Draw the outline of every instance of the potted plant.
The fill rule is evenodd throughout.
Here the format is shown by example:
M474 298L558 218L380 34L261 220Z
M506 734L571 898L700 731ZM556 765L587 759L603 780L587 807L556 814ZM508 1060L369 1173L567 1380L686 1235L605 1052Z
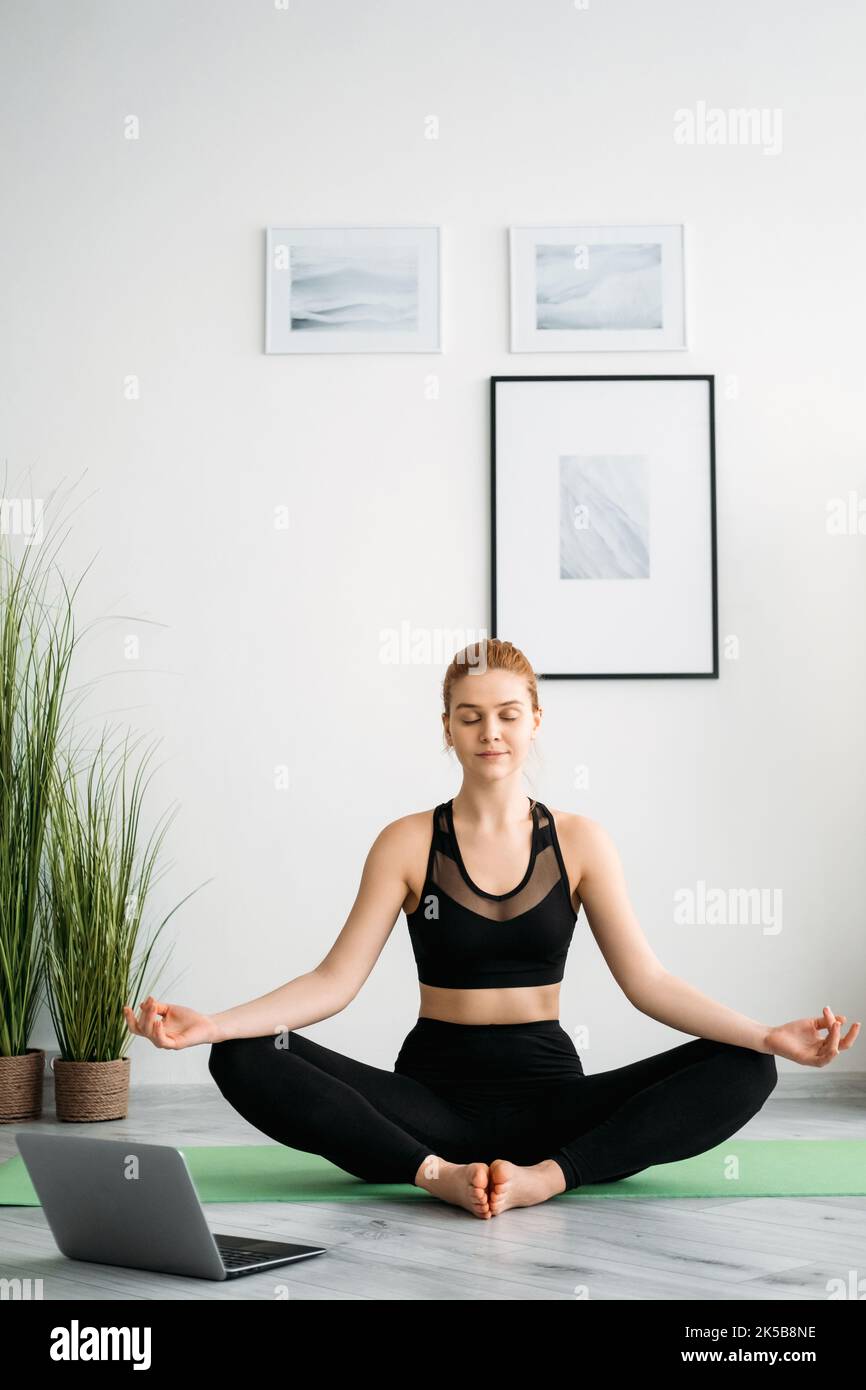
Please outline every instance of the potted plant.
M2 498L4 529L0 542L0 1123L33 1119L41 1115L45 1049L28 1046L41 996L43 976L40 919L41 872L51 780L57 743L63 729L63 705L71 657L75 642L70 595L63 585L63 597L55 607L46 599L47 567L35 560L34 539L43 544L41 535L24 540L22 558L13 558L7 545L5 525L11 503Z
M128 792L129 734L118 752L107 755L105 732L86 774L86 789L82 795L73 752L58 758L51 788L44 917L42 922L48 1002L61 1053L53 1063L57 1117L70 1122L121 1119L127 1115L130 1063L126 1052L132 1040L123 1011L124 1003L153 987L140 988L158 937L180 903L167 914L141 954L139 942L143 913L151 888L161 875L152 876L159 850L173 813L161 830L157 827L139 854L139 824L147 782L141 782L150 753L141 761Z

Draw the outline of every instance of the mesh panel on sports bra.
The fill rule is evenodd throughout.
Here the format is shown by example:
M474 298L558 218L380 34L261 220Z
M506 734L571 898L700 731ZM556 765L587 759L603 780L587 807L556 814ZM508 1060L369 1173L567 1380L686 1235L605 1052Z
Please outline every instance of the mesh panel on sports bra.
M533 830L529 877L524 886L503 895L486 894L471 886L463 864L450 856L450 849L436 848L430 880L436 886L440 887L455 901L492 921L506 921L523 914L546 898L562 875L550 837L540 835L550 824L548 816L533 802ZM443 806L440 812L439 827L450 840L455 852L459 856L459 846L451 835L447 809ZM539 850L539 838L546 842Z

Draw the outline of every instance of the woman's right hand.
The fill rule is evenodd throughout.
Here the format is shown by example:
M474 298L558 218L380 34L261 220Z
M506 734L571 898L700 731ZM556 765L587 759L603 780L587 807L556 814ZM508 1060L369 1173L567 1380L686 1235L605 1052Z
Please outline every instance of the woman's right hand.
M195 1045L218 1042L218 1030L214 1019L185 1006L158 1002L151 995L141 1005L138 1020L130 1006L124 1006L124 1013L130 1032L136 1035L148 1038L158 1048L177 1050Z

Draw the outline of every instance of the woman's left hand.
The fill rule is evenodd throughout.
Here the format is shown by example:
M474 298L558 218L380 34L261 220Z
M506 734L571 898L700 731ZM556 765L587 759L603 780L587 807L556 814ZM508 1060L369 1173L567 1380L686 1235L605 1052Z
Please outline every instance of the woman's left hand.
M853 1023L845 1036L841 1038L841 1026L846 1020L846 1015L836 1016L826 1005L821 1016L796 1020L769 1030L766 1039L770 1051L774 1054L807 1066L823 1067L832 1061L840 1052L852 1046L859 1032L860 1022ZM819 1037L820 1032L826 1032L826 1037Z

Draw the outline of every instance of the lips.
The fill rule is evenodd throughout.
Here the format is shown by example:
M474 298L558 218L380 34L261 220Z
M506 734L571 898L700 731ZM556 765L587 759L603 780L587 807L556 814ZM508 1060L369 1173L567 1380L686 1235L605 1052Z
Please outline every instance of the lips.
M488 758L495 758L501 756L506 756L505 752L489 753L483 753L477 756Z

